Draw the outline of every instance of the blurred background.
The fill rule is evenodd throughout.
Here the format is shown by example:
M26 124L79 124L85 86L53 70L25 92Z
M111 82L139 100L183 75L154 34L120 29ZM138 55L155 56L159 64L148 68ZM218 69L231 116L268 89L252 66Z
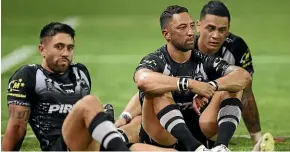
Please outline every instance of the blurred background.
M148 0L144 1L136 0L85 0L81 1L73 0L51 0L47 1L33 0L2 0L2 35L1 56L2 62L1 81L1 136L5 132L8 116L6 94L7 82L11 75L23 64L41 63L41 58L37 50L40 31L44 25L52 21L64 21L72 25L76 30L76 38L75 61L85 64L89 69L92 80L92 93L98 96L103 103L110 103L115 106L117 118L130 98L137 90L132 78L134 71L142 57L158 48L165 43L160 31L159 20L160 13L169 5L176 4L187 7L193 17L197 20L202 7L208 0ZM244 39L251 50L255 71L253 83L253 87L260 114L262 132L270 132L275 136L289 137L286 142L277 144L277 150L290 150L290 116L289 112L290 106L290 83L289 79L290 69L290 0L242 0L238 1L224 0L230 11L232 20L230 31ZM244 138L247 132L242 122L230 144L230 150L250 150L252 145L250 139ZM22 149L31 151L40 150L38 143L29 127Z

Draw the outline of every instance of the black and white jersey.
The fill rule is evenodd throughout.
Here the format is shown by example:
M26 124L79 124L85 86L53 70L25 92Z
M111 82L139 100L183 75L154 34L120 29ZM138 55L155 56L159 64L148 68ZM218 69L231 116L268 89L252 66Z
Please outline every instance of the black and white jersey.
M255 72L254 71L252 60L252 57L249 49L247 45L243 39L242 38L231 33L230 33L225 40L220 49L215 55L221 57L226 61L231 64L234 65L241 67L248 71L251 75ZM199 37L198 34L195 38L195 45L194 49L200 50L198 49L197 42Z
M17 70L11 78L10 78L8 86L8 94L7 96L8 104L12 104L30 107L31 111L29 119L29 123L40 143L42 150L46 150L61 134L61 130L63 122L68 114L72 109L76 102L90 93L91 87L91 82L89 73L87 69L84 65L77 63L73 63L65 73L61 75L49 72L40 66L35 64L31 65L26 65Z
M136 71L145 68L165 75L177 77L185 77L201 81L205 81L214 80L224 75L225 72L229 65L226 61L219 57L209 56L201 53L197 50L192 50L191 57L189 60L184 63L178 63L173 60L170 56L167 50L167 45L160 48L153 53L151 53L143 58L140 63L136 69ZM175 102L179 105L181 110L184 110L192 108L191 103L192 105L193 98L195 94L190 91L176 91L178 90L172 92L173 98ZM139 90L140 96L141 106L143 103L142 97L143 98L145 93L141 90Z

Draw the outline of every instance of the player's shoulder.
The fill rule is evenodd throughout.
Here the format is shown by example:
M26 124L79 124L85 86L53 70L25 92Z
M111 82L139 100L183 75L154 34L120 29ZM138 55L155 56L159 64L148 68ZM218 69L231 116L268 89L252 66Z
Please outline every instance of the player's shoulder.
M232 33L230 33L228 37L227 35L227 38L226 38L224 43L232 45L243 46L247 45L246 44L246 43L242 37Z
M217 55L210 55L203 53L200 51L196 49L193 49L192 52L192 57L191 57L195 63L196 61L198 65L199 64L203 65L203 67L207 69L213 65L215 68L216 66L219 62L224 60L224 59Z
M16 79L20 79L26 81L30 81L34 79L35 79L37 70L39 69L40 65L36 64L26 64L28 65L24 65L17 69L14 73L10 78L9 81L16 80Z
M168 58L170 58L169 55L168 51L167 50L167 45L164 45L159 48L157 49L156 50L153 54L152 52L152 56L153 56L157 59L161 61L165 64L166 63Z
M146 55L146 56L142 59L151 58L158 60L165 60L166 54L167 51L165 50L167 49L165 44L164 46L162 46L154 51L155 52L152 52Z
M81 63L73 62L72 61L71 66L73 69L74 67L78 70L84 72L87 77L90 77L90 74L88 68L83 64Z
M37 70L38 70L40 65L36 64L28 64L24 65L19 68L15 71L14 76L15 74L30 75L35 74Z
M165 54L167 51L167 47L168 46L164 45L158 48L152 53L150 54L153 55L158 56L162 55L166 55Z
M86 70L87 72L87 68L84 64L76 62L72 62L71 65L73 67L75 67L79 69L80 70Z

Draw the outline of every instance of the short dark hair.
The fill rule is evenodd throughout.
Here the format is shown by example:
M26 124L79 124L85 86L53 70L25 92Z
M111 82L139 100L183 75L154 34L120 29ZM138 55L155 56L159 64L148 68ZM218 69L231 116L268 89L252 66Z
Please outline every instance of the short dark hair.
M162 30L167 26L168 22L172 17L175 14L183 13L184 12L188 12L188 9L184 7L176 5L170 5L172 6L168 6L165 11L163 11L160 17L160 22L161 30Z
M202 10L201 11L200 15L200 19L203 19L207 14L223 17L228 17L229 23L231 19L230 17L230 13L228 9L223 2L216 0L212 0L210 1L205 5L204 5Z
M42 43L45 37L49 37L54 36L59 33L63 33L68 34L74 39L75 35L75 33L74 29L70 26L66 24L58 22L52 22L44 26L40 33L40 42Z

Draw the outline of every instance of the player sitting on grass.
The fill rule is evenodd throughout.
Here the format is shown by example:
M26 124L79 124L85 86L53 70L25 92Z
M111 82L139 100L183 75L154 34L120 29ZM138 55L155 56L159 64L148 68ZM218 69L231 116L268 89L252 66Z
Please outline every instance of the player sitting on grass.
M86 67L82 64L73 62L75 39L74 41L75 32L69 25L53 22L43 27L40 34L39 52L42 57L42 64L25 65L18 69L9 80L7 101L9 109L9 117L7 127L2 142L2 151L14 151L19 150L26 133L27 123L29 123L37 138L43 151L65 151L69 150L78 151L86 150L93 151L98 151L101 143L104 150L115 151L141 150L146 151L152 150L157 151L172 150L174 149L166 149L140 143L127 145L122 139L113 123L113 118L110 114L104 113L103 107L99 99L95 95L90 95L91 87L91 82L90 75Z

